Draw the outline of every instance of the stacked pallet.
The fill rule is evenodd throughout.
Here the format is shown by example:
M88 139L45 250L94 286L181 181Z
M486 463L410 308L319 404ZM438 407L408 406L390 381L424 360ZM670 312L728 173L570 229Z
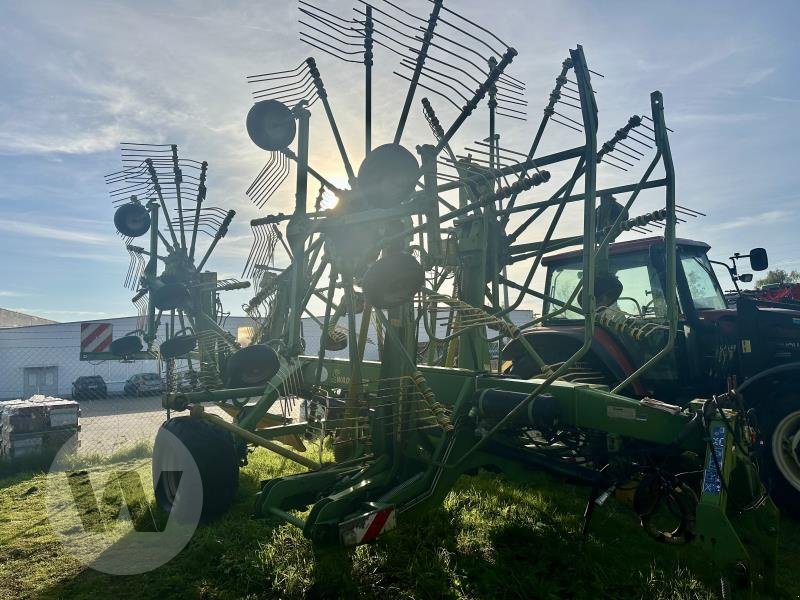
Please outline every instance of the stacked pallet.
M78 403L74 401L40 395L36 395L27 400L14 400L0 403L0 457L11 459L27 455L44 454L54 454L68 443L67 451L76 451L78 444L79 420L80 412Z

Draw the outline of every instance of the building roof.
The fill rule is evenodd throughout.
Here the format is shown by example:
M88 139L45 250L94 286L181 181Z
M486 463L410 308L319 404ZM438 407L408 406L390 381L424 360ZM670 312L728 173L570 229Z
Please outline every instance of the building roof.
M23 313L11 310L0 308L0 328L19 327L37 325L43 325L56 323L55 321L36 316Z

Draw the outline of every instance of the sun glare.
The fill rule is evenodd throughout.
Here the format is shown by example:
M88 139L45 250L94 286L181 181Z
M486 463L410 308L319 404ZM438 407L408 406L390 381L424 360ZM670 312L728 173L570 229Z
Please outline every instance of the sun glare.
M323 192L320 207L321 210L330 210L337 207L339 199L330 189L325 188ZM339 189L349 189L349 181L345 175L336 175L329 178L330 182Z

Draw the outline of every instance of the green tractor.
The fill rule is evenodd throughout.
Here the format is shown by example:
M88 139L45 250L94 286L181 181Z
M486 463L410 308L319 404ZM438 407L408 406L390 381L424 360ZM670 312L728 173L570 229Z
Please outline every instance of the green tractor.
M684 407L695 398L728 393L742 403L754 432L760 433L761 474L773 497L786 512L798 514L800 491L800 310L790 305L766 301L738 291L738 281L750 281L751 274L738 274L735 259L748 258L754 271L767 269L767 254L761 247L733 258L731 266L717 262L728 269L737 290L734 307L729 306L707 254L711 246L703 242L677 239L677 334L673 351L639 377L629 377L662 348L667 316L665 298L665 238L657 236L611 244L608 257L608 271L622 286L613 290L618 296L599 317L590 350L566 378L571 380L606 384L616 392L635 398L658 398ZM549 365L567 359L583 342L582 314L569 310L559 310L581 278L582 253L578 250L548 256L541 261L547 267L542 325L525 331L525 338L538 349ZM511 362L510 373L527 379L541 374L516 340L504 348L503 359Z

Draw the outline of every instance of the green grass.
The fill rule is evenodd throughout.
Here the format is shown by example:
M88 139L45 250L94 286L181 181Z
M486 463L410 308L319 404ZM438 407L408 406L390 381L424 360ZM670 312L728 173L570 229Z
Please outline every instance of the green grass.
M127 445L111 454L98 452L92 453L81 453L78 458L75 458L76 464L85 465L90 464L94 465L113 464L132 459L150 457L152 453L152 443L147 441L140 441ZM48 470L57 456L55 452L50 453L44 452L18 457L11 460L4 458L0 459L0 486L5 479L20 473L31 473ZM70 459L69 455L61 455L58 460L66 467Z
M488 474L462 479L441 507L417 522L403 523L376 543L359 547L319 552L292 526L252 517L253 495L260 480L294 471L292 465L264 451L257 451L242 472L238 503L223 519L198 529L188 546L172 561L150 573L136 576L110 576L87 569L65 553L45 517L43 493L44 475L20 474L0 481L0 598L201 598L205 599L266 598L631 598L663 599L713 597L717 580L705 570L708 559L695 547L668 547L648 539L628 510L610 501L597 511L589 539L583 543L580 533L586 491L534 473L526 486L513 485L500 477ZM790 522L782 524L778 597L797 597L800 590L794 575L800 552L800 525ZM147 458L125 457L127 465L147 471Z

